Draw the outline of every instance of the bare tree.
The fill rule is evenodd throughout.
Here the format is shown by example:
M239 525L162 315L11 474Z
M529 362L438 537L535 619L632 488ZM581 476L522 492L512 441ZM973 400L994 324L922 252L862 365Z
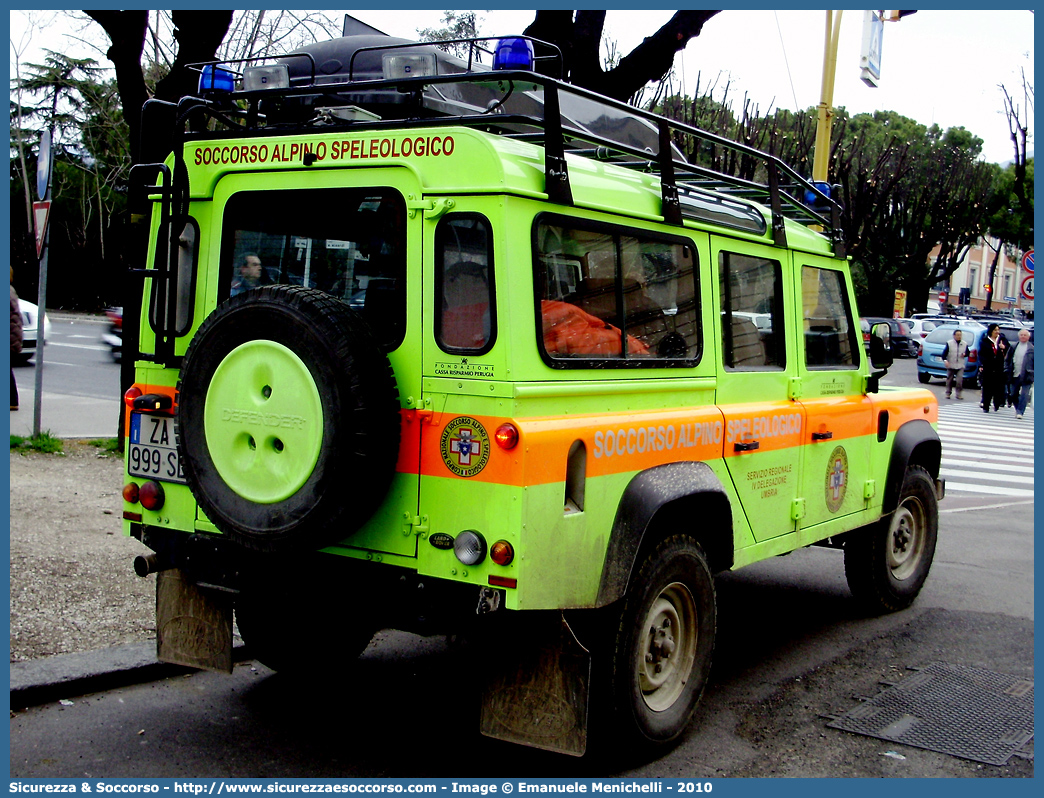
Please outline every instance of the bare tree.
M562 51L564 60L564 78L570 82L609 97L624 101L638 93L647 83L659 81L669 73L673 65L675 54L684 48L692 38L699 36L705 23L720 11L679 11L664 25L608 70L603 67L600 51L606 12L594 10L549 10L537 12L533 23L526 28L525 34L556 45ZM546 69L552 69L550 63L538 61L538 66L547 63Z
M1032 208L1027 196L1026 187L1027 142L1029 125L1028 120L1032 110L1034 89L1032 84L1027 81L1024 69L1021 74L1023 94L1023 102L1022 107L1015 102L1004 85L999 86L1004 96L1004 109L1007 119L1014 152L1015 180L1013 191L1019 202L1022 212L1032 215Z

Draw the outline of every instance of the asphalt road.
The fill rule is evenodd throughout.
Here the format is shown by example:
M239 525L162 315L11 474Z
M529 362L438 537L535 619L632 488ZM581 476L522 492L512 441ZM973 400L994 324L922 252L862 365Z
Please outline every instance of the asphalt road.
M44 346L41 416L40 429L62 438L98 438L116 436L120 407L119 364L113 361L109 348L100 341L109 324L104 318L77 314L52 313L50 317L51 332ZM12 434L27 436L33 434L36 358L30 363L13 367L19 392L20 410L10 412L10 430Z
M719 636L710 683L693 724L676 747L655 758L565 758L480 738L477 732L477 694L484 655L473 647L396 633L381 633L358 661L325 660L304 684L250 662L237 665L232 675L196 673L39 706L11 715L11 777L457 777L543 776L734 777L1031 777L1033 761L1015 755L1004 766L991 765L829 728L829 720L931 663L943 662L1032 680L1034 667L1032 443L1032 414L1022 421L978 412L973 391L960 406L942 399L942 384L932 383L946 414L939 431L962 455L946 466L970 478L948 478L967 487L950 491L942 506L939 543L932 572L919 600L909 610L881 617L861 616L848 594L840 552L812 547L718 577ZM917 385L913 360L900 360L883 384ZM1016 472L998 470L1020 462L1030 470L1030 482L1013 482Z

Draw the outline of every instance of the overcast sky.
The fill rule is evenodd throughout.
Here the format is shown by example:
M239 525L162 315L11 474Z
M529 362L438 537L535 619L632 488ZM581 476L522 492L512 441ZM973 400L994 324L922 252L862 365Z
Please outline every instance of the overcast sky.
M983 158L997 163L1011 160L1013 153L999 85L1004 83L1022 107L1021 69L1032 80L1035 17L1028 11L921 11L884 27L880 87L870 89L858 78L864 12L843 12L833 104L855 113L890 109L925 124L937 123L943 128L962 125L984 140ZM731 81L730 94L738 111L746 93L764 114L771 107L802 109L819 104L822 75L825 11L736 11L726 10L709 21L676 62L677 75L687 93L695 90L698 77L702 88L717 82L717 99L726 81ZM357 18L392 35L415 39L418 29L441 26L442 10L432 4L404 11L405 2L392 11L350 11ZM673 11L608 11L605 35L617 42L624 54L672 16ZM533 11L490 10L481 12L483 34L497 35L520 32L533 19ZM40 46L80 55L59 24L39 38ZM16 41L21 29L21 12L11 12L12 39ZM91 54L107 65L105 58L95 52Z

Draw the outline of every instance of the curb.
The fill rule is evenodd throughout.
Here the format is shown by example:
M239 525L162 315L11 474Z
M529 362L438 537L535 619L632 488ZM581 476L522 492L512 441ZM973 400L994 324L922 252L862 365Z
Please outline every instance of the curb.
M60 655L10 664L10 710L28 708L70 697L128 686L194 672L198 669L161 662L156 659L155 643L140 643L89 652ZM233 662L240 662L250 658L244 644L236 638L233 647Z

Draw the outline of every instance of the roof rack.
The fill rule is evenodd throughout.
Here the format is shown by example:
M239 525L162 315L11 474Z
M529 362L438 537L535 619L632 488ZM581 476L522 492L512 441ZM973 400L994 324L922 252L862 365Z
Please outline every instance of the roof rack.
M708 220L749 230L755 213L741 210L753 201L770 209L773 240L777 246L786 246L785 219L814 228L830 238L836 257L845 257L839 203L830 196L831 187L805 179L777 157L717 135L532 71L490 69L469 56L467 62L438 53L437 70L453 69L453 73L373 78L374 71L357 75L356 56L382 50L433 53L433 46L393 39L386 45L358 46L342 56L343 72L316 76L315 58L303 52L281 57L286 64L309 62L308 68L278 88L243 90L240 73L231 73L237 88L229 94L203 90L201 97L183 97L175 115L181 136L190 117L199 112L234 129L268 127L273 134L289 127L312 127L318 119L303 120L299 110L353 105L388 111L393 101L395 126L465 125L533 143L545 149L546 190L552 203L573 204L566 155L589 158L660 175L663 219L669 224L682 225L684 218L705 217L699 208L716 206ZM326 112L322 124L349 127L386 127L392 122L384 112L378 121L343 120ZM739 174L714 169L709 161L723 152L730 154ZM214 75L222 61L191 65ZM280 116L280 104L298 109L298 115ZM558 51L553 45L519 35L536 45ZM481 40L462 39L477 49ZM723 197L730 206L722 212Z

